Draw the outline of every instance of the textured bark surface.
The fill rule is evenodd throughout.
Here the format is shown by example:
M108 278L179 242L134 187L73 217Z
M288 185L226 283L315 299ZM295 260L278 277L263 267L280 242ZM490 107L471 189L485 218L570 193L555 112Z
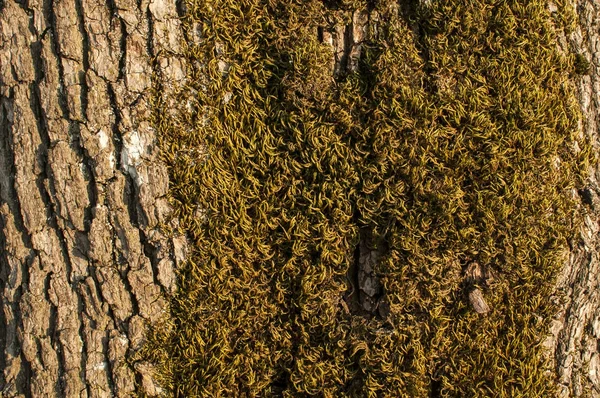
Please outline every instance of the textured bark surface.
M8 397L81 396L103 397L132 395L138 385L153 395L161 391L152 381L152 364L133 361L144 339L145 324L158 321L167 309L164 294L175 290L174 269L185 256L186 239L161 235L158 225L168 219L170 209L165 197L169 186L165 167L157 160L156 136L149 123L151 75L156 72L165 95L185 76L183 64L177 57L180 30L175 3L167 1L91 0L0 0L0 301L0 395ZM549 341L563 396L600 396L600 225L600 167L595 165L587 187L580 192L585 220L581 233L582 243L574 247L557 286L567 302L555 321ZM583 55L590 63L588 74L575 79L584 117L583 130L598 145L600 82L600 6L593 0L581 0L576 4L580 28L566 40L569 50ZM318 34L336 49L331 66L333 74L356 69L367 24L378 23L377 16L356 11L352 24ZM384 294L368 263L378 255L361 239L356 265L349 276L356 290L349 302L352 310L385 317L385 308L379 302Z
M560 313L556 317L547 342L549 351L553 358L561 397L600 396L600 170L600 164L594 164L586 188L578 192L582 202L581 209L585 221L581 229L580 242L574 246L557 283L557 298L562 297ZM600 154L599 128L600 118L600 4L593 0L580 0L572 4L577 16L577 29L560 44L565 50L583 56L590 66L583 75L574 77L577 95L580 103L583 117L581 129L583 133L590 137L596 154ZM335 60L332 60L332 69L336 75L345 69L354 70L358 64L361 44L369 23L378 23L377 15L355 12L351 24L345 27L340 26L333 32L322 32L323 39L334 47ZM364 286L379 286L378 278L370 273L369 258L376 255L376 251L369 251L361 234L360 252L355 265L349 272L349 280L357 280L353 284L354 289L346 300L354 312L371 314L375 312L372 297L364 290ZM490 310L479 290L475 289L468 296L477 312L484 313ZM401 9L408 16L414 12L408 5ZM377 289L373 289L372 295L381 294Z
M581 211L584 215L580 242L573 247L568 261L558 283L558 290L566 300L554 323L549 341L550 349L553 354L562 397L600 396L600 199L600 165L594 164L586 188L579 192L582 202ZM568 50L581 55L589 62L589 68L585 74L575 78L577 93L582 108L583 118L582 130L591 138L596 154L600 153L598 130L600 123L600 4L593 0L581 0L574 3L578 19L578 28L564 43Z
M181 79L185 72L175 54L179 41L179 25L175 4L167 1L93 0L9 0L0 2L0 294L2 309L0 313L0 396L7 397L88 397L130 396L140 384L151 394L160 392L151 379L152 365L132 361L144 340L145 326L163 316L167 303L164 293L175 289L174 270L186 251L184 238L167 239L157 227L168 216L169 207L165 197L169 186L166 168L157 161L156 136L148 121L152 71L159 75L166 93L172 81Z

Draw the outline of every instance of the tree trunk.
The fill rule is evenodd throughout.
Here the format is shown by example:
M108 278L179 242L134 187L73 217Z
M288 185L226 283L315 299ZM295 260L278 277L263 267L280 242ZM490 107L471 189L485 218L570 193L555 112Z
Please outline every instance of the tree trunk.
M586 188L579 192L582 203L580 211L584 216L584 223L581 228L580 243L573 247L568 261L559 278L557 290L565 299L561 304L562 309L554 321L549 340L549 351L553 354L562 397L600 396L600 281L598 277L600 273L600 164L593 164ZM600 149L598 145L600 120L600 4L593 0L580 0L573 3L577 10L578 24L577 30L562 42L562 47L582 56L590 63L587 73L575 79L577 94L582 110L582 131L590 137L596 155L600 153Z
M152 394L151 365L132 362L133 355L143 342L146 324L160 319L166 307L164 293L174 290L174 266L183 256L185 240L166 238L157 228L170 211L165 197L168 187L166 168L157 160L156 136L148 121L152 71L161 74L164 85L185 75L177 58L162 55L177 49L180 29L174 2L69 0L20 1L10 0L0 3L0 251L2 311L0 315L0 395L7 397L89 396L94 397L129 396L142 384Z
M0 388L3 396L128 396L141 387L151 395L161 391L151 380L152 364L134 361L137 350L143 345L146 324L159 321L166 309L165 294L175 290L174 268L185 258L186 243L183 237L168 237L161 233L160 224L168 222L170 209L167 202L168 180L165 166L158 160L155 134L149 122L152 74L157 75L164 95L186 75L183 62L176 56L181 35L176 6L173 2L74 0L16 1L0 1L0 294L3 310L0 314ZM600 396L600 292L599 288L600 258L600 170L597 163L581 196L585 222L581 232L583 243L574 247L556 288L565 297L563 309L556 319L548 341L563 396ZM562 43L564 48L582 55L590 62L589 74L575 78L584 117L582 129L597 146L600 90L600 6L592 0L581 0L576 3L579 29ZM340 28L337 37L323 37L335 47L336 56L332 71L355 67L360 53L360 25L368 22L357 13L354 29ZM355 298L366 312L371 297Z

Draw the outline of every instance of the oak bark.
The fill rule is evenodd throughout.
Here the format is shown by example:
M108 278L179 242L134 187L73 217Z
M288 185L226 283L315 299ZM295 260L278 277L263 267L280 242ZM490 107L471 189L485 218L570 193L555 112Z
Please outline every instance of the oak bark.
M175 268L185 258L186 244L184 237L164 237L159 226L169 219L167 168L159 160L155 133L150 124L152 75L157 76L159 88L164 96L185 77L185 63L177 55L181 31L177 4L168 0L21 0L0 0L0 301L0 395L8 397L83 396L98 397L129 396L139 388L152 395L160 393L160 387L152 383L152 364L135 361L135 354L143 344L146 325L158 321L167 309L166 295L176 289ZM600 165L594 165L587 186L579 193L584 222L579 243L575 243L557 285L557 295L564 298L547 342L563 396L600 396ZM579 17L577 31L564 39L563 48L581 55L591 63L587 74L574 78L583 114L582 131L591 137L597 153L600 95L600 6L593 0L580 0L573 4ZM366 15L356 14L352 26L341 27L336 37L322 37L336 49L331 71L356 67ZM357 284L365 299L356 298L356 305L370 312L372 295L364 287L378 284L366 270L356 269L357 276L364 274Z
M160 76L163 89L184 76L181 62L173 54L179 44L179 23L175 3L167 1L98 0L6 0L0 4L0 295L0 395L4 397L128 397L140 386L153 395L161 390L151 382L152 365L134 361L136 351L143 345L146 324L156 322L164 313L167 304L165 293L175 289L174 268L184 257L185 239L164 237L157 226L169 215L167 169L157 159L156 135L149 122L152 75Z
M594 164L591 168L589 177L585 188L578 192L581 202L579 210L584 219L579 236L574 241L569 258L563 269L557 284L557 298L561 297L561 310L554 320L548 341L549 351L553 356L561 397L600 396L600 197L600 164ZM600 119L600 4L593 0L579 0L572 3L578 18L576 30L567 37L562 39L561 47L582 57L589 64L583 74L574 78L577 96L581 105L582 117L581 129L583 133L589 136L596 156L600 153L599 131Z

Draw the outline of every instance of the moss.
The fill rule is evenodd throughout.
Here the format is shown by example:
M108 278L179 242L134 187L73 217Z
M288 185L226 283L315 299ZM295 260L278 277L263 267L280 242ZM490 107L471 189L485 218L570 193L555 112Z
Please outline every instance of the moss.
M574 57L574 72L578 75L585 75L589 74L590 67L590 63L589 62L583 54L576 54Z
M570 191L582 183L590 146L577 136L578 108L568 77L571 65L556 49L553 24L544 2L436 1L423 8L398 9L392 1L384 1L187 0L186 28L200 23L203 40L198 44L185 43L185 54L193 68L176 98L182 108L166 113L158 100L155 117L165 161L170 165L171 203L193 245L191 258L180 274L179 291L173 299L169 326L155 329L143 354L160 365L163 385L176 396L308 396L340 397L457 396L551 396L555 390L541 346L555 308L548 299L576 223ZM383 241L388 249L374 271L381 277L391 309L387 319L368 319L345 311L342 299L350 284L346 276L359 238L358 229L368 229L374 241ZM331 48L318 41L317 26L329 30L334 23L347 23L356 8L378 13L380 24L372 25L358 70L334 79L330 72ZM474 259L497 275L483 292L493 311L483 317L468 308L462 271Z

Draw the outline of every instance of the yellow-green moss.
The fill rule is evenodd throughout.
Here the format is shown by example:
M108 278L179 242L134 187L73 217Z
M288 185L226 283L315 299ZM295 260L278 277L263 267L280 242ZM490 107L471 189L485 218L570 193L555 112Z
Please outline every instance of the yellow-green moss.
M191 258L180 274L179 292L173 299L169 327L153 330L144 355L159 364L161 382L177 397L247 396L408 397L552 396L554 389L541 346L555 308L548 298L576 224L571 190L582 182L589 151L577 134L578 110L568 78L574 62L556 49L554 26L567 26L569 14L561 9L554 23L544 1L514 2L435 0L422 7L395 7L393 1L187 0L186 28L201 24L201 42L184 44L190 66L188 82L177 95L182 108L174 113L157 107L155 120L165 159L170 166L171 202L192 244ZM391 310L387 320L350 314L342 304L360 228L370 230L373 242L385 242L386 254L377 266ZM379 13L379 24L373 24L357 71L334 79L330 72L331 48L318 41L317 28L347 21L356 8ZM460 268L473 259L491 268L497 277L484 294L493 310L485 317L469 309Z

